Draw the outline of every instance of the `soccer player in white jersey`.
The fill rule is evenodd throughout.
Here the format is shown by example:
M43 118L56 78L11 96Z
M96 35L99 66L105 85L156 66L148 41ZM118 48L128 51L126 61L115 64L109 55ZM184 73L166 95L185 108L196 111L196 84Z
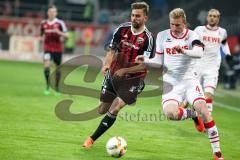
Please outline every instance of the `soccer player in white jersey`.
M201 86L199 82L197 73L195 70L195 65L196 59L201 57L203 54L203 45L199 39L198 35L194 31L190 30L186 27L186 16L184 10L179 8L176 8L169 13L170 23L170 29L168 29L158 33L156 41L156 55L151 62L157 62L161 64L168 69L164 71L163 78L163 91L162 100L163 110L165 114L169 119L174 120L183 120L189 118L196 118L196 112L203 117L203 121L206 132L210 141L214 156L214 160L224 160L223 156L220 149L219 137L218 130L216 126L214 121L208 111L203 91ZM180 107L180 103L185 99L193 106L193 110L188 109ZM147 58L144 62L148 62ZM199 121L202 119L195 119ZM172 85L167 85L170 83Z
M198 26L194 31L198 34L200 39L204 45L204 53L201 59L198 60L197 65L199 75L200 83L201 83L204 90L204 93L206 100L209 112L212 113L213 106L212 105L214 92L217 85L218 79L219 69L221 61L221 57L219 53L221 45L224 50L225 54L230 54L230 52L228 44L226 40L227 40L227 33L225 29L218 26L219 21L220 17L220 13L218 10L214 9L210 9L208 12L207 19L207 25L203 26Z

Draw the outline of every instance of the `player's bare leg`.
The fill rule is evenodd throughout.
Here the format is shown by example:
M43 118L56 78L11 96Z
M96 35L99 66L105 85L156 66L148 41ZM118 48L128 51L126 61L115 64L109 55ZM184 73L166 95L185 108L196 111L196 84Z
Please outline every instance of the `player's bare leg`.
M112 103L109 103L101 102L98 108L98 113L101 115L106 114L110 107Z
M190 118L196 117L197 116L195 111L191 109L185 108L181 108L178 103L179 102L173 101L169 101L165 103L164 103L163 107L163 111L166 116L171 120L184 120Z
M46 88L44 92L45 95L49 95L50 93L50 89L49 91L50 87L50 83L49 79L50 75L50 67L51 63L50 59L48 60L44 60L44 74L46 82Z
M190 118L192 118L194 121L196 129L200 132L204 132L205 130L204 124L200 116L198 116L197 112L192 109L185 108L179 107L178 103L175 101L169 101L171 102L166 102L163 107L163 110L166 116L171 120L184 120Z
M201 115L202 115L207 134L210 141L214 156L215 160L222 160L224 159L220 149L220 145L219 138L218 130L212 117L209 113L206 103L204 100L197 100L193 105L194 109Z
M92 135L86 139L83 145L84 148L88 148L92 147L93 143L113 125L116 119L118 113L125 105L124 101L121 99L117 97L118 98L115 98L105 116L100 123L98 127ZM104 107L108 107L109 103L107 104L103 104L107 106ZM104 106L100 106L101 108Z

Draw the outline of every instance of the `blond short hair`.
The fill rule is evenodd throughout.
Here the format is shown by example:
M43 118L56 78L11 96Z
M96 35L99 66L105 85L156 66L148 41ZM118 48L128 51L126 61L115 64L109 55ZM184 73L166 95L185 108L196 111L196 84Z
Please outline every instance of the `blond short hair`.
M215 9L210 9L208 12L208 14L212 12L215 12L220 19L220 14L219 10Z
M169 14L169 18L176 19L180 18L181 16L182 18L186 23L186 15L184 10L180 8L176 8L172 10Z

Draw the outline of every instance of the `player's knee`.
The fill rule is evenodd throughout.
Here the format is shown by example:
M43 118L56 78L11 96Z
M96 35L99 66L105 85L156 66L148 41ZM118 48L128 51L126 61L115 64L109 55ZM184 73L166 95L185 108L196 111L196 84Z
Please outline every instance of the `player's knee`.
M164 107L163 111L166 117L172 120L176 119L177 116L178 118L178 112L177 107L173 106L167 106L165 107Z
M117 115L120 110L125 106L125 103L122 101L124 100L122 100L118 98L119 99L115 99L111 106L109 110L111 114Z
M195 102L193 108L194 106L194 108L199 114L203 116L203 118L207 120L208 118L209 120L210 116L207 106L206 102L202 100L197 101Z
M212 99L213 98L213 94L209 92L205 92L204 94L206 98L208 98Z
M98 110L98 114L102 115L107 113L107 110L102 108L99 108Z
M98 113L101 115L106 114L109 109L110 105L109 103L101 103L98 108Z

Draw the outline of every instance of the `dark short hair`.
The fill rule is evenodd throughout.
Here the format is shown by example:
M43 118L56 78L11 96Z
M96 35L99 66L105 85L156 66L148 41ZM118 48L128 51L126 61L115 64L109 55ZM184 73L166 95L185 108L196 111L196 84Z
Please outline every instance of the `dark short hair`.
M135 2L131 4L131 8L132 10L137 9L143 9L143 10L146 16L147 14L148 16L149 10L149 6L146 2L142 1L140 2Z
M48 6L48 9L54 8L57 9L57 7L53 4L52 4Z

